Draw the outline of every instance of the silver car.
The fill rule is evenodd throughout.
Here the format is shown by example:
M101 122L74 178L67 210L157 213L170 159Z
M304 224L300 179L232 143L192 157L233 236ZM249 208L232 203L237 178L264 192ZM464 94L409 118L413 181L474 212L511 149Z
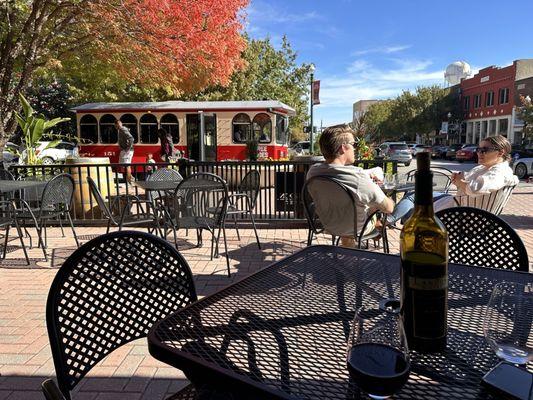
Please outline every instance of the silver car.
M397 161L402 163L406 166L409 166L412 160L412 156L407 144L404 142L385 142L376 149L376 158L382 158L386 160L390 160Z

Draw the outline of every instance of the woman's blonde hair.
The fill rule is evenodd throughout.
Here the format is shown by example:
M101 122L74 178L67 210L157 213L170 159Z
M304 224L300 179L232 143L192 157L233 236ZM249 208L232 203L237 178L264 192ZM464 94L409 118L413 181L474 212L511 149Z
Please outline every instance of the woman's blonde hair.
M499 151L502 151L503 153L502 157L506 160L510 160L511 145L507 138L501 135L496 135L494 136L489 136L481 140L481 141L485 141L490 143L492 147L493 147Z

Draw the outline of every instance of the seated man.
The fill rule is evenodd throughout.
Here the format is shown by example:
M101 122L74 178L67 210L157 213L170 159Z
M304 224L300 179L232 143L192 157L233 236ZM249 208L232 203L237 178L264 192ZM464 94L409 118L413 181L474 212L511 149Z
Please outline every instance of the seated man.
M373 170L364 170L353 165L355 158L355 142L353 130L346 123L326 128L320 136L319 145L326 162L313 165L307 175L307 179L317 176L329 176L334 178L345 186L353 193L356 200L357 214L357 229L361 229L369 214L376 209L388 213L392 212L395 203L386 196L374 180ZM347 232L347 236L341 236L341 242L344 247L355 247L354 236L357 232ZM312 196L328 196L328 193L314 193L310 191ZM331 210L332 214L338 214L338 210ZM338 223L343 224L344 220Z
M507 139L500 135L486 137L481 141L476 151L479 165L465 173L461 172L453 173L451 178L452 182L457 188L459 196L465 196L473 197L486 195L501 189L506 186L518 184L518 179L509 165L511 146ZM387 218L388 224L394 224L399 220L405 221L411 214L414 207L414 193L408 193L396 206L393 212ZM434 192L433 197L435 211L457 206L453 195L436 192Z

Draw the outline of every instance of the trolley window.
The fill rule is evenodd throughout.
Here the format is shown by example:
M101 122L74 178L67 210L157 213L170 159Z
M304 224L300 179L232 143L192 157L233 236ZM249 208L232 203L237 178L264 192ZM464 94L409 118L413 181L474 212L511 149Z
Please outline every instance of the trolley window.
M106 114L101 117L99 122L100 134L100 142L104 144L114 144L118 142L118 133L114 125L116 119L112 114Z
M140 117L140 129L141 143L151 144L158 143L158 137L157 132L158 128L157 119L153 114L145 114Z
M270 143L271 141L272 127L272 123L269 115L264 113L260 113L255 116L253 120L253 129L254 137L261 143Z
M251 122L250 118L247 114L243 113L239 113L233 118L232 123L232 137L234 143L245 143L251 136Z
M278 115L276 117L276 141L278 144L282 144L284 145L288 143L288 118L284 116Z
M96 118L92 115L83 115L80 120L80 139L82 144L93 144L98 143L98 122Z
M176 144L179 142L179 125L177 117L173 114L166 114L162 116L160 124L162 129L171 134L172 140L173 138L173 143Z
M130 114L123 114L120 119L122 122L123 126L128 128L130 132L134 139L134 143L138 143L138 134L137 119L134 115Z

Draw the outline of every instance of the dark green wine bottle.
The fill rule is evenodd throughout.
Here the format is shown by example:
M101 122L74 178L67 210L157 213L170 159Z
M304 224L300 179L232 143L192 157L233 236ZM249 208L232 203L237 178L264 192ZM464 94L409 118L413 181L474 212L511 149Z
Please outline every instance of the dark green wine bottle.
M401 232L400 239L401 267L401 313L409 348L421 352L438 352L444 350L446 346L447 322L448 264L448 239L446 230L442 223L435 217L433 206L433 175L430 169L430 153L422 152L417 155L417 170L415 174L415 206L413 214L406 222Z

